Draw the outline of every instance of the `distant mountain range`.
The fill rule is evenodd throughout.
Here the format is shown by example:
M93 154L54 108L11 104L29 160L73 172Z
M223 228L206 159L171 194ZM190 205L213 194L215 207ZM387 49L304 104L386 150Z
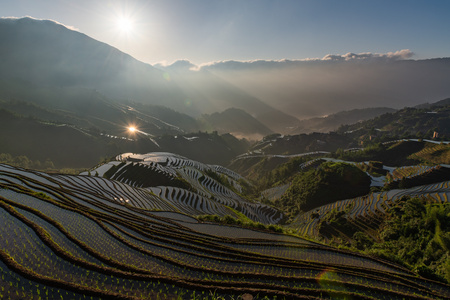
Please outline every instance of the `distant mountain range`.
M297 134L315 132L328 132L336 130L339 126L357 123L361 121L368 120L383 114L388 113L392 113L397 110L390 108L366 108L364 109L356 109L348 111L344 111L329 115L324 117L307 119L299 121L298 125L289 133L292 134Z
M24 18L22 19L0 19L0 26L0 54L2 58L0 65L0 97L7 100L16 99L33 102L46 107L77 106L85 108L87 112L94 109L79 103L86 99L86 93L96 92L106 100L120 102L129 101L166 107L193 117L198 117L202 114L219 112L229 108L243 109L267 126L277 131L283 128L278 124L293 125L297 119L275 109L240 89L213 75L203 72L186 75L181 72L172 70L161 70L139 61L109 45L99 42L79 32L71 30L55 22Z
M387 113L371 119L355 124L341 126L337 131L362 140L375 139L384 140L394 137L411 137L432 139L437 133L437 138L447 140L450 135L450 106L448 98L433 104L427 104L414 107L407 107L392 113Z
M220 133L228 133L230 132L237 136L244 137L252 137L257 141L265 136L273 133L273 131L243 110L231 108L219 113L214 113L210 115L203 115L200 120L204 122L202 127L209 128L214 128Z
M342 77L367 74L376 63L372 61L318 61L226 63L199 68L186 61L179 61L169 66L145 64L114 48L52 21L24 18L20 19L0 19L0 105L1 115L0 152L18 156L25 156L36 162L52 160L56 167L78 167L89 166L118 152L170 151L209 163L227 163L234 157L249 150L250 142L235 138L246 138L254 141L275 133L294 136L281 139L271 145L271 137L254 146L251 150L263 150L269 153L296 153L300 151L331 150L356 144L361 139L378 136L371 131L384 126L384 133L394 136L407 127L409 134L417 134L418 129L406 122L405 128L391 130L398 125L387 126L366 120L388 114L405 114L391 108L377 107L376 93L371 96L371 108L359 108L339 112L338 107L369 107L366 98L358 98L362 103L357 102L350 96L343 102L343 94L337 94L334 104L324 106L323 97L307 101L318 110L299 113L297 109L285 109L294 103L286 95L290 90L278 80L289 74L294 75L304 67L312 77L317 77L331 66L335 72L342 67ZM425 90L434 88L437 94L444 94L450 86L448 82L448 59L421 61L384 60L376 62L393 71L398 66L419 76L427 70L427 77L420 86ZM338 130L355 131L360 127L367 128L343 139L330 135L295 136L306 133L325 133ZM442 118L432 123L422 122L421 135L428 136L430 132L447 124ZM309 80L307 75L289 77L290 85L296 79L299 87ZM325 117L307 118L300 120L293 116L312 116L324 111L332 111ZM434 104L422 104L422 108L449 104L447 99ZM138 134L133 135L126 129L130 126L137 126ZM198 152L199 147L208 147L208 151ZM329 89L329 77L322 89ZM307 98L297 102L300 109ZM75 158L69 153L78 153L82 158ZM385 96L389 88L382 84ZM262 90L255 89L258 81ZM318 96L324 91L317 87ZM447 134L441 128L438 134ZM391 101L392 107L400 104ZM299 98L304 94L296 92ZM344 84L341 89L348 89Z
M352 54L308 60L283 60L275 61L259 60L246 62L226 61L204 66L199 70L207 71L240 88L275 108L301 119L328 115L341 111L371 107L389 107L397 109L414 106L426 102L433 102L449 97L450 93L450 58L439 58L423 60L413 60L391 53L376 56L368 54Z
M59 109L85 116L86 111L92 112L95 118L105 119L94 110L102 110L101 106L85 105L92 102L92 94L111 108L122 110L116 104L125 104L134 108L136 103L153 106L162 106L196 119L205 114L221 113L231 108L243 110L273 132L292 134L316 131L325 132L340 126L375 116L375 111L382 107L400 108L417 105L429 99L442 99L450 95L450 59L404 60L402 56L391 55L372 57L359 55L305 61L297 60L240 62L224 62L198 67L187 61L178 61L168 66L157 65L153 66L139 61L115 48L50 20L38 20L28 17L20 19L0 19L0 56L0 100L20 100L34 103L48 109ZM355 109L364 109L369 107L377 108L369 111L354 111L352 115L339 115L327 120L314 119L307 121L303 120ZM178 117L163 119L153 113L148 114L171 125ZM185 131L201 129L191 121ZM106 123L123 121L118 119L108 119ZM217 131L224 130L222 121ZM94 124L101 129L106 124ZM244 132L249 132L252 128L245 128ZM161 134L157 129L154 134Z

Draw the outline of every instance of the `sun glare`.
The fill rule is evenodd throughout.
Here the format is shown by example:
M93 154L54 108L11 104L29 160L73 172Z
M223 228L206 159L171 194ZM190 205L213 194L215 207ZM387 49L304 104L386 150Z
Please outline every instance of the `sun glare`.
M132 31L133 29L133 23L131 19L124 17L120 17L117 21L117 26L120 31L127 33Z
M133 133L136 132L137 129L135 128L137 127L131 126L129 127L128 128L129 132Z

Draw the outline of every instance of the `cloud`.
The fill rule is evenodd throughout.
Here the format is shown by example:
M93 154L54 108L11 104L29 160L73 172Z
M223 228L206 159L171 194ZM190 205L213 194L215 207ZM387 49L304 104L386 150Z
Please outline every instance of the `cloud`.
M415 105L430 99L438 100L446 98L450 93L447 77L450 72L450 58L444 58L428 60L419 60L411 59L415 54L408 49L384 53L350 53L298 60L263 60L241 61L222 61L201 65L200 69L220 78L252 96L281 111L301 119L329 114L344 110L381 106L397 108Z
M384 54L365 52L367 53L361 53L357 54L353 53L349 53L342 55L335 55L329 54L325 56L320 60L325 61L341 61L364 60L402 60L410 58L415 54L411 50L407 49L403 49L395 52L389 52Z
M330 54L326 55L322 58L316 58L296 59L292 60L288 59L274 60L265 60L257 59L259 60L239 61L234 60L210 62L198 66L199 70L203 69L218 70L230 70L228 71L237 70L251 69L266 68L280 68L310 65L315 63L338 62L358 61L359 62L373 62L392 61L403 60L411 58L414 54L410 49L404 49L399 51L384 53L373 53L369 52L361 53L347 53L342 55Z
M230 60L216 61L205 63L200 65L196 65L189 61L184 59L176 61L170 64L165 61L153 65L154 67L165 70L184 71L188 70L193 71L207 70L228 71L254 70L261 69L270 69L296 67L330 62L347 62L351 61L366 62L373 62L392 61L403 60L411 58L414 54L410 49L404 49L399 51L384 53L373 53L369 52L361 53L348 53L341 55L330 54L326 55L322 58L291 59L269 60L257 59L244 61Z
M391 52L387 53L388 56L393 57L399 59L406 59L411 58L414 54L413 52L408 49L402 49L404 50L397 51L393 53L394 52Z
M79 31L79 29L75 27L70 25L66 25L57 21L49 19L40 19L29 16L19 17L15 17L11 16L9 17L1 17L0 19L1 21L5 20L20 21L25 21L30 20L37 21L52 22L59 25L63 26L68 29L75 31Z
M192 63L188 60L181 59L183 60L178 60L170 64L164 61L153 65L153 67L164 70L181 71L198 70L198 66Z

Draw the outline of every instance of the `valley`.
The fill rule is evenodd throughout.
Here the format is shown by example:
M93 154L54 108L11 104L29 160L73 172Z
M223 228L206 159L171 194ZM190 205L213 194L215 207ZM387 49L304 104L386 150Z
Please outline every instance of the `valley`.
M414 53L407 49L384 53L351 53L313 58L236 61L232 59L200 64L185 60L147 64L118 49L61 23L29 17L1 17L0 22L0 204L0 299L153 299L226 300L321 299L450 299L450 76L450 57L410 60ZM122 18L121 38L132 38L133 21ZM207 47L202 43L195 46L197 53ZM145 51L164 47L155 43Z

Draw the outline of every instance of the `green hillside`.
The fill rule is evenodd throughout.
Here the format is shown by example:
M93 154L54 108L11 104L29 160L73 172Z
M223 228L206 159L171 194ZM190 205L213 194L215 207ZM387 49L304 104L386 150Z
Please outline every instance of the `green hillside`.
M442 253L446 253L447 225L435 225L446 220L446 211L439 211L430 206L429 220L437 220L416 229L419 234L434 233L422 241L429 244L427 261L418 260L419 268L411 269L413 261L397 263L388 260L402 258L382 254L384 250L379 250L377 255L385 258L332 247L290 234L278 233L265 229L281 228L262 224L277 224L281 219L280 212L270 206L250 202L235 192L241 190L245 178L221 166L208 165L173 154L160 152L144 154L123 153L115 160L77 176L36 172L0 164L0 219L4 225L0 231L5 242L0 250L1 297L14 299L18 298L123 299L237 299L247 297L255 299L348 299L441 299L450 297L450 287L441 281L446 268L433 268L433 262L442 261ZM365 179L358 168L344 163L324 163L317 173L328 184L348 183L351 178ZM403 220L398 226L410 226L422 210L414 210L414 214ZM166 180L145 182L139 173L155 176L158 172ZM181 178L190 189L168 184L171 178ZM361 245L370 245L359 234L354 240ZM236 219L244 219L247 227L241 227ZM194 215L201 215L200 222ZM393 216L391 222L397 222Z
M431 139L437 133L438 139L447 140L450 134L450 106L444 102L440 105L432 106L425 108L416 108L408 107L397 111L393 113L384 114L373 119L361 122L357 124L342 126L336 131L340 133L346 133L352 137L357 138L365 142L370 140L385 141L396 137L407 138L424 138Z
M323 205L344 199L351 198L367 194L370 188L370 177L353 165L342 163L328 162L322 164L316 169L311 169L305 172L301 172L293 178L291 185L283 196L279 200L275 201L274 205L293 217L302 211L307 211Z

